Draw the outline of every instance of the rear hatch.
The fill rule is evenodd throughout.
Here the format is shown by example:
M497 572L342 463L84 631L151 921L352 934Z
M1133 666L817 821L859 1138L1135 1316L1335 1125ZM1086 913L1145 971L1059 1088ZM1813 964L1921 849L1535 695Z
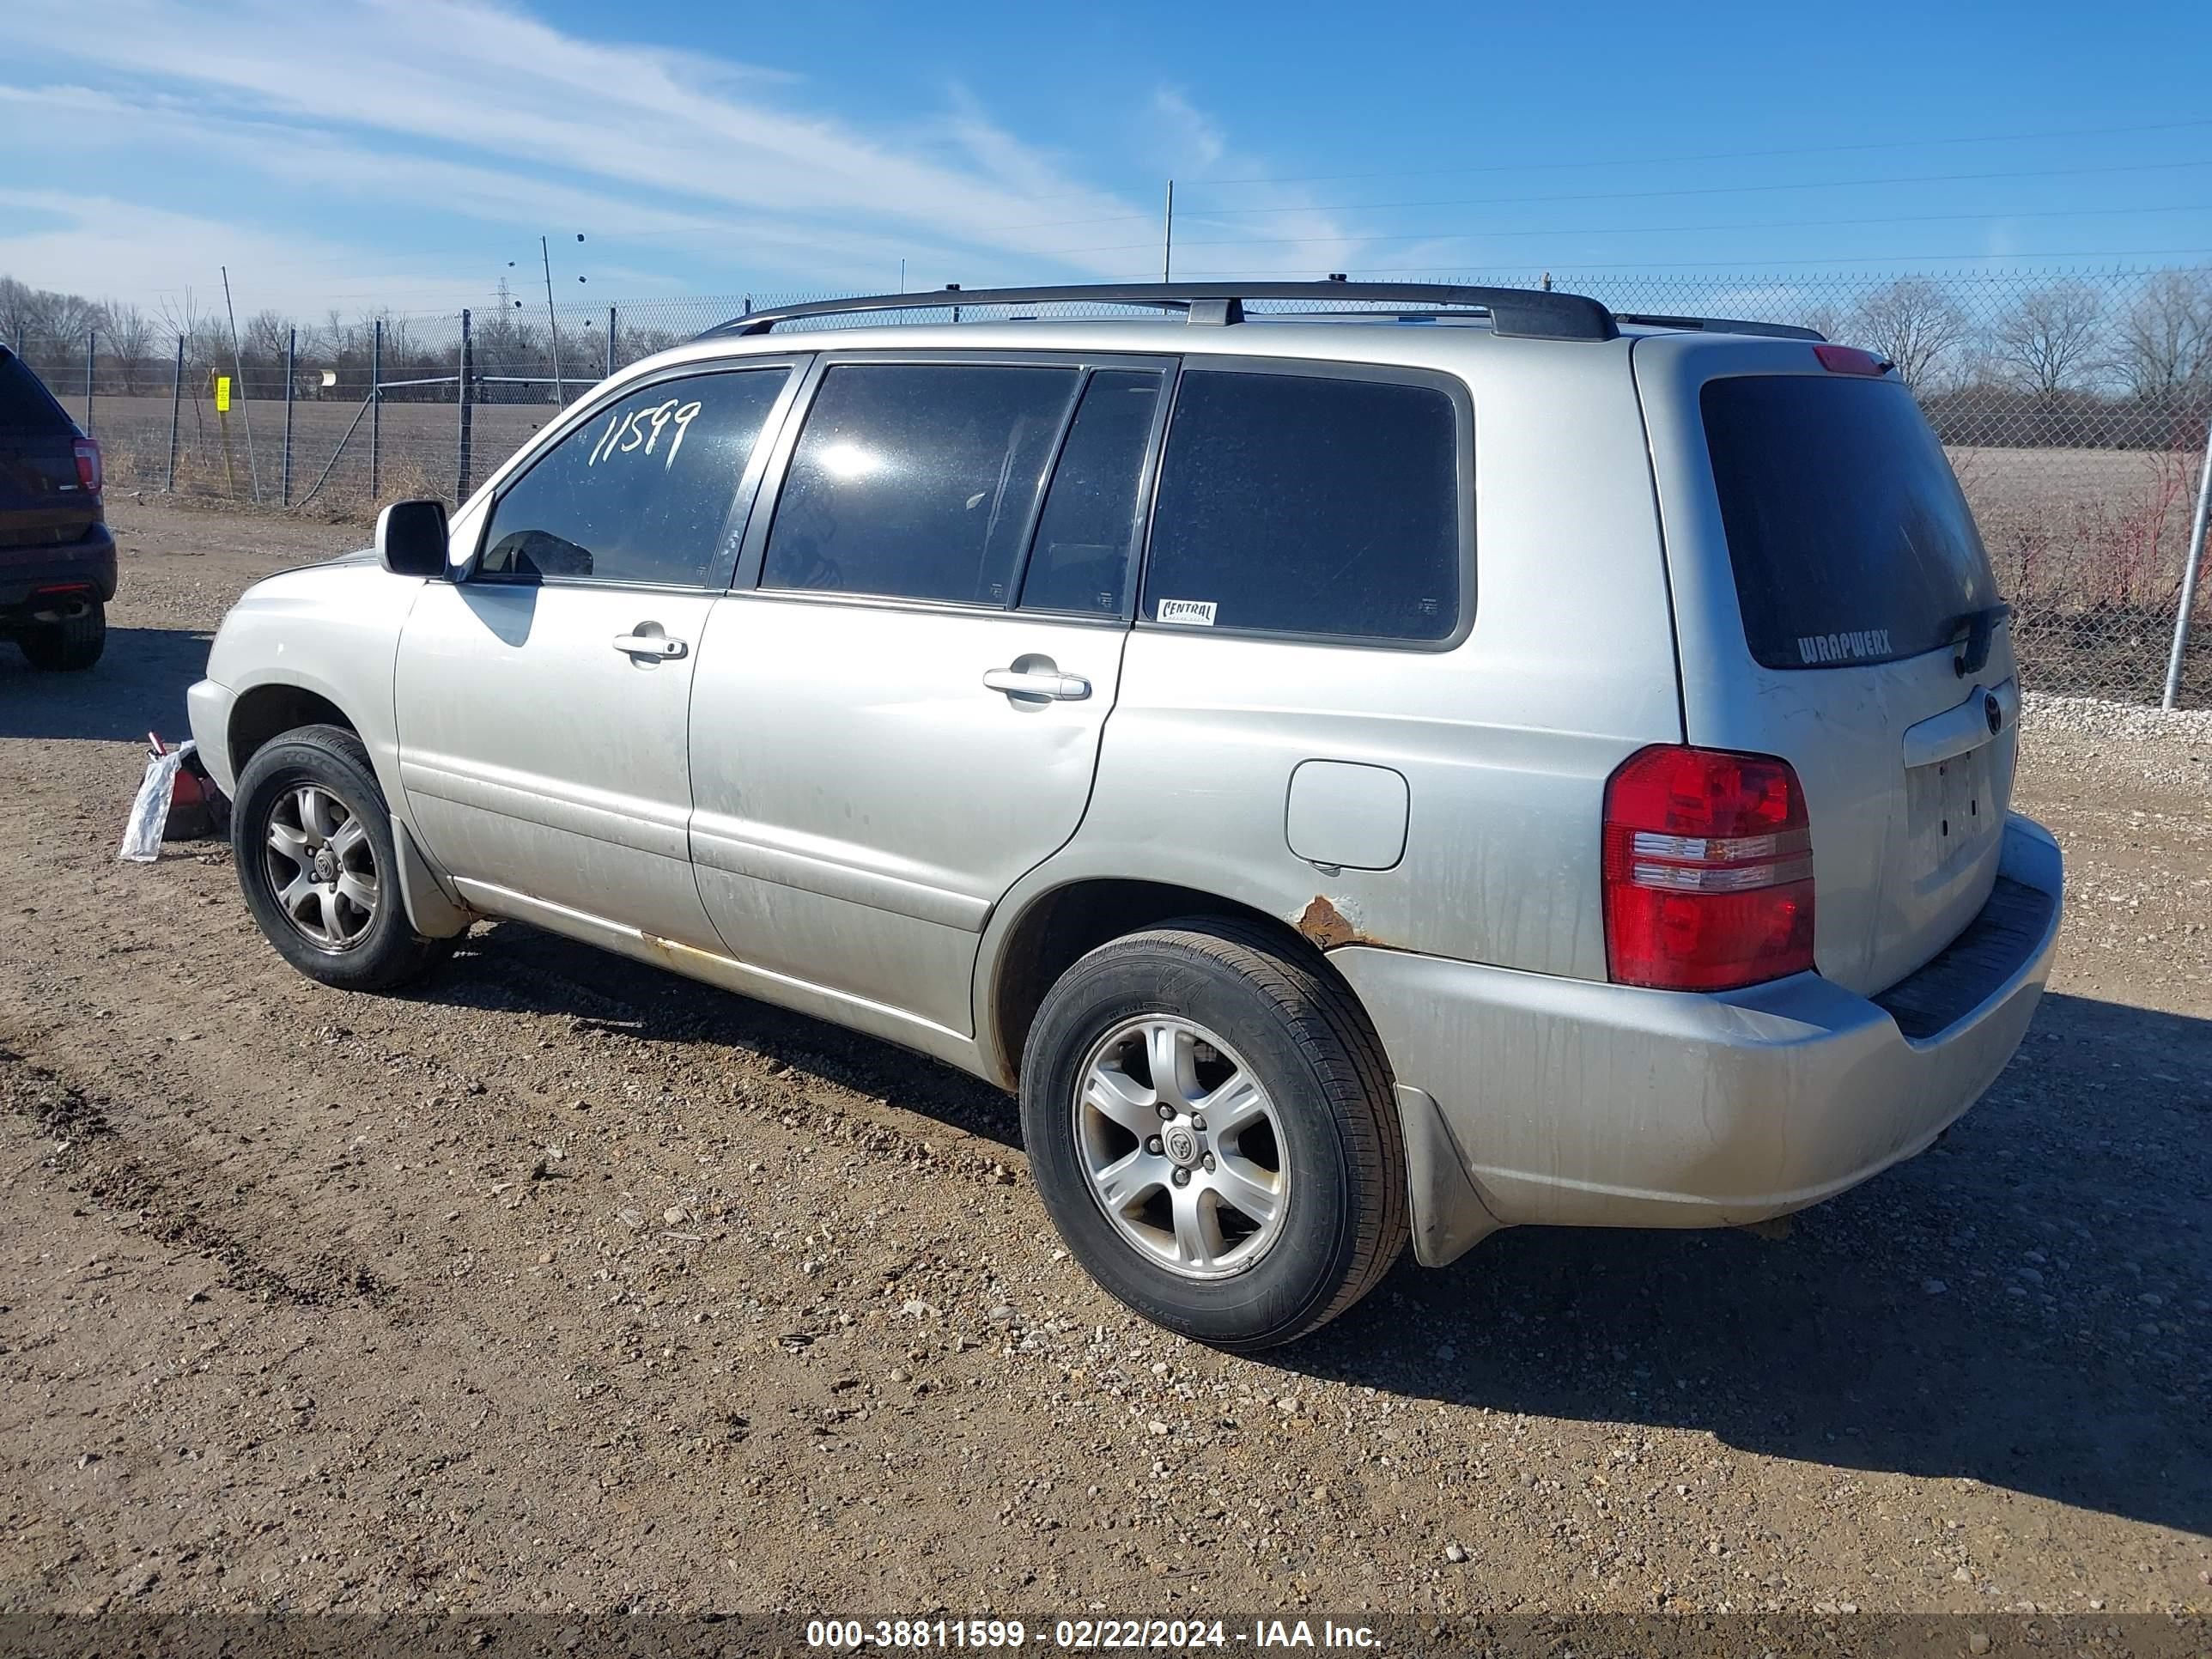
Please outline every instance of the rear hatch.
M13 352L0 347L0 549L50 546L79 541L100 517L99 500L81 487L75 445L80 434L71 420L36 376Z
M1653 444L1682 668L1685 732L1691 744L1780 756L1794 768L1806 793L1814 850L1816 966L1824 975L1864 994L1890 987L1950 944L1986 902L1994 884L2013 778L2019 700L2009 635L1984 547L1944 453L1904 383L1846 353L1819 353L1808 343L1654 336L1638 340L1633 356Z

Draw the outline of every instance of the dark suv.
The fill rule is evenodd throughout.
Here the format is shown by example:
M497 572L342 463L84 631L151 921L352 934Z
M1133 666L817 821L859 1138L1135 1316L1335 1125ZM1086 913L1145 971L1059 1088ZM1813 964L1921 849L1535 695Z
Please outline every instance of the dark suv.
M97 442L82 433L27 363L0 345L0 636L15 639L34 668L66 671L87 669L98 660L105 644L105 607L117 586L117 546L102 514L100 454Z

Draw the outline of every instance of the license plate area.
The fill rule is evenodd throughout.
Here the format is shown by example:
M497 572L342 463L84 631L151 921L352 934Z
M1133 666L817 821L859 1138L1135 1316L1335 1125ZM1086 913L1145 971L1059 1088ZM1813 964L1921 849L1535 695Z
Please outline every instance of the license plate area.
M1911 868L1923 878L1923 885L1940 885L1963 865L1975 861L1991 847L2002 828L2003 814L1996 800L1990 769L1996 744L1986 744L1942 761L1906 769L1907 829Z

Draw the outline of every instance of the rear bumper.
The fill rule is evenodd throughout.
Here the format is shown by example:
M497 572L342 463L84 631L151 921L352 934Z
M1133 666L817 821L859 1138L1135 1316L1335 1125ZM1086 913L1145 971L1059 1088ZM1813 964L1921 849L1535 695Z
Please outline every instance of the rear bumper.
M1456 1163L1450 1180L1416 1181L1416 1249L1425 1261L1445 1260L1497 1224L1695 1226L1741 1224L1790 1212L1836 1194L1923 1150L1985 1091L2021 1043L2050 970L2062 913L2063 866L2057 843L2039 824L2014 816L2005 829L1998 896L1954 945L1876 1004L1811 973L1723 995L1682 994L1547 976L1360 946L1330 953L1373 1017L1410 1109L1408 1135L1443 1134L1425 1164Z
M25 606L40 589L89 584L103 604L113 599L118 582L117 547L111 530L101 523L79 542L39 547L0 549L0 610Z

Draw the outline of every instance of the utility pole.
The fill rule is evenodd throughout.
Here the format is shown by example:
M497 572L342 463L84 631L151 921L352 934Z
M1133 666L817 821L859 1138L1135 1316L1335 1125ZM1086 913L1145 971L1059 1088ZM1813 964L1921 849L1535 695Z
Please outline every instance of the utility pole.
M237 378L237 390L248 453L250 484L254 502L259 502L257 466L251 430L250 406L233 301L225 265L220 267L226 299L226 306L234 346L234 365Z
M287 509L291 506L295 407L295 396L297 330L294 328L288 331L283 439L281 476L281 502Z
M1172 243L1174 213L1174 180L1170 179L1167 180L1164 227L1164 253L1163 282L1172 281Z
M541 257L544 267L550 335L552 362L556 405L565 405L564 389L562 380L557 321L550 270L550 250L547 238L541 234Z
M381 362L385 330L383 319L378 318L373 325L370 374L370 405L371 434L369 453L369 493L372 505L376 503L380 488Z
M458 420L456 507L466 502L470 493L472 461L472 422L471 378L473 371L471 312L465 307L460 313L460 337L458 384Z
M173 493L179 432L181 384L185 357L185 342L184 334L179 332L177 340L173 381L172 414L170 424L165 486L165 493Z

